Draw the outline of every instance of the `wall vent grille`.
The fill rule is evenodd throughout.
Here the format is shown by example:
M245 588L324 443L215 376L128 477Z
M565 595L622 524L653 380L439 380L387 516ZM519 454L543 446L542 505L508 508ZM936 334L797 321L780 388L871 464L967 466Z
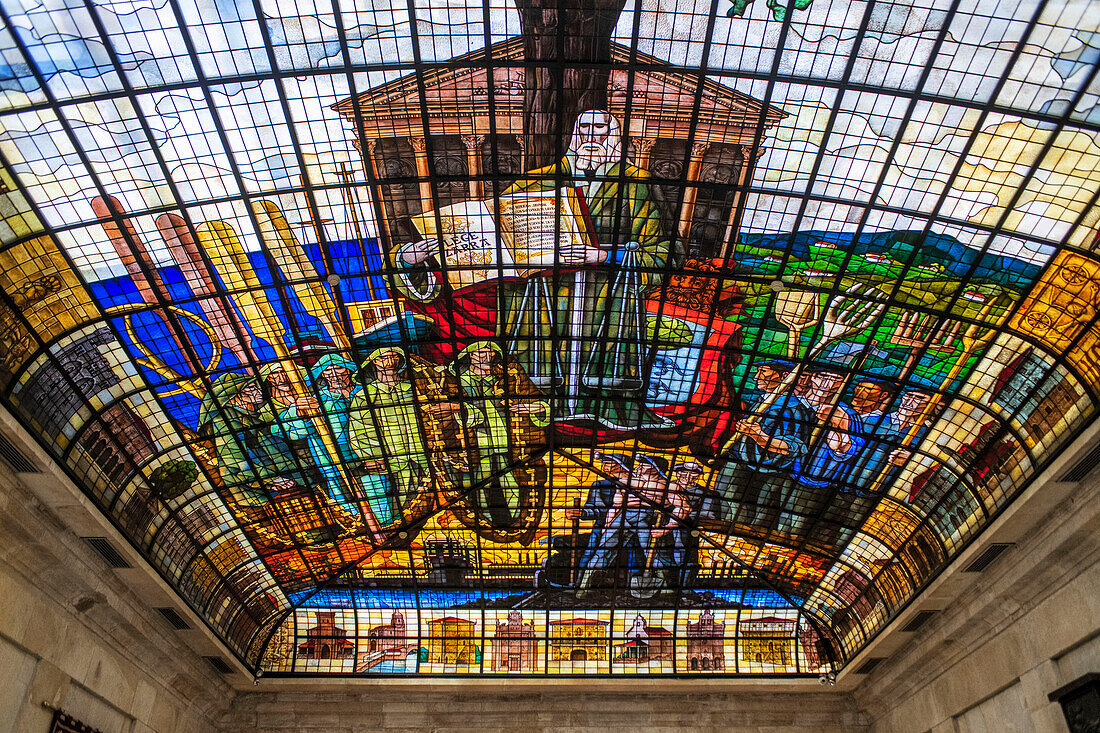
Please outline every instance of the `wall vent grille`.
M963 572L972 573L979 573L984 571L1002 555L1005 551L1014 546L1013 543L992 543L975 559L965 568Z
M900 630L903 632L914 632L921 628L939 612L938 610L921 610L910 619Z
M112 568L119 569L131 568L132 566L118 551L108 538L102 537L83 537L82 539L104 559Z
M1059 481L1072 482L1078 482L1082 480L1100 465L1100 442L1061 475Z
M156 607L155 610L161 614L175 629L180 630L191 629L190 625L184 620L174 608L168 607Z
M224 658L220 656L204 656L203 658L217 671L222 674L230 674L234 671L232 668Z
M880 657L870 657L854 671L854 674L864 675L868 674L880 664L886 658Z
M39 473L41 472L37 465L18 448L11 441L6 435L0 432L0 457L17 473Z

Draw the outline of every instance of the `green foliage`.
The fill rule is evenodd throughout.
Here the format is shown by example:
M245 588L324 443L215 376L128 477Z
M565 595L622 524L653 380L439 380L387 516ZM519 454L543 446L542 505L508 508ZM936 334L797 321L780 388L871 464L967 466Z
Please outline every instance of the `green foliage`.
M813 0L790 0L786 5L782 4L781 0L767 0L767 5L772 11L773 17L778 21L784 21L788 8L792 6L797 10L805 10L811 5ZM730 8L727 12L728 17L738 16L743 17L747 9L755 0L731 0L732 4Z
M732 0L731 8L727 12L727 16L730 17L736 16L743 17L746 10L753 0Z
M195 462L181 460L169 460L157 467L149 477L149 482L155 494L163 501L169 501L178 497L191 488L198 476L199 472Z
M693 335L689 327L677 319L651 316L647 318L647 326L646 333L647 341L656 345L663 349L673 349L692 344Z

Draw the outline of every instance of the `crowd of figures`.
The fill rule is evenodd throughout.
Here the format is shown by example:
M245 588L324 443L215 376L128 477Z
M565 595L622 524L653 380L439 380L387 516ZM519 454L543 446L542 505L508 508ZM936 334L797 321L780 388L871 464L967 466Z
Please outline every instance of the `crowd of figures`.
M202 403L199 434L213 442L220 481L239 507L260 507L283 494L314 490L372 528L395 526L418 503L435 503L441 488L453 488L479 517L479 530L516 528L534 492L545 502L549 476L538 452L548 444L551 407L546 397L498 346L486 340L463 349L449 365L435 365L398 347L377 347L358 364L331 352L303 367L288 361L267 364L258 374L226 373L217 378ZM932 393L914 388L901 390L879 378L849 373L837 367L772 360L755 364L751 371L756 396L743 402L731 436L717 457L692 459L671 467L662 455L595 454L601 480L590 486L583 506L566 508L566 519L592 522L588 539L569 548L570 580L582 594L609 574L625 568L628 576L656 569L676 585L688 584L699 565L697 528L738 533L831 552L846 543L898 475L929 428ZM713 469L708 482L701 483L705 462Z
M574 584L582 597L596 585L628 586L633 578L653 574L670 586L689 587L699 567L700 529L763 539L831 554L847 543L898 477L931 424L933 393L912 387L901 390L884 379L849 373L832 366L802 366L779 360L757 363L752 370L757 395L755 403L746 403L721 456L709 461L714 469L708 481L701 482L705 472L698 460L680 462L670 471L666 457L641 453L630 456L598 453L596 466L606 478L591 485L583 506L566 508L566 519L591 521L591 533L555 536L546 579L552 584Z
M756 363L753 374L758 396L756 404L748 406L751 416L738 422L725 459L719 466L714 487L723 495L723 519L767 533L777 531L791 541L809 540L826 550L847 542L884 490L889 488L912 455L907 446L917 445L928 431L933 394L917 388L904 388L899 396L891 383L878 378L849 373L830 365L797 366L784 360ZM850 382L851 399L845 402L843 396Z
M644 573L658 575L665 584L689 587L699 567L699 536L696 528L701 520L714 521L719 519L721 497L701 480L704 468L694 461L677 463L671 471L665 457L648 455L598 454L598 467L607 478L591 484L583 505L566 508L566 520L592 522L591 532L583 537L556 537L545 580L555 584L575 583L578 597L585 597L595 586L612 584L621 587L631 578Z
M680 259L647 172L622 162L620 124L609 112L593 109L579 116L566 156L553 166L531 171L509 193L556 192L565 181L590 213L593 243L569 245L560 253L564 267L523 278L453 288L446 276L446 258L438 238L399 244L390 252L405 307L434 323L435 338L416 343L416 352L384 344L356 359L334 351L300 362L284 358L253 374L237 372L218 376L201 402L199 435L211 441L221 483L237 507L264 507L283 495L319 494L378 539L399 523L413 524L447 507L485 539L531 542L550 489L544 453L554 433L588 440L591 445L678 429L645 402L672 375L679 381L700 378L685 356L666 350L653 371L663 320L647 316L642 300ZM886 307L880 290L858 283L822 304L817 294L788 291L785 299L817 314L819 338L802 360L796 338L790 361L756 362L749 369L756 393L711 406L733 429L670 473L663 457L641 456L598 459L604 479L593 486L578 517L594 523L583 550L572 541L569 578L583 593L627 554L635 575L650 567L678 568L675 583L684 584L699 562L688 528L708 522L714 530L833 552L847 541L896 478L930 427L933 393L861 374L852 364L829 363L831 353L858 353L862 347L847 339L875 325ZM708 489L699 484L703 462L711 469Z
M517 521L526 488L545 483L545 464L532 455L546 442L549 406L519 367L490 342L478 342L462 350L449 366L434 365L398 347L375 348L359 365L339 354L325 354L306 368L287 361L267 365L256 375L229 372L217 378L201 404L200 435L213 441L220 479L238 507L258 507L285 493L313 489L350 514L362 517L370 528L394 525L415 502L431 502L441 486L470 489L470 500L492 526L507 527Z

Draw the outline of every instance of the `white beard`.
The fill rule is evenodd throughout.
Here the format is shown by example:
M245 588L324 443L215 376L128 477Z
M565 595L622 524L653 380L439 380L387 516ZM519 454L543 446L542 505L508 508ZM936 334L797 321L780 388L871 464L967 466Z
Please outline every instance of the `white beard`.
M582 171L588 169L598 169L601 165L617 163L619 156L618 145L607 143L588 142L578 145L573 152L576 162L576 171Z

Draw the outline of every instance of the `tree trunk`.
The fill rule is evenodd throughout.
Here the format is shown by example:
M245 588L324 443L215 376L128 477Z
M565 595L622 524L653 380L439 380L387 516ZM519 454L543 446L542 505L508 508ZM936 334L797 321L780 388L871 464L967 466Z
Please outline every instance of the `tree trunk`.
M606 109L608 101L607 89L610 78L611 36L627 0L516 0L524 39L525 70L524 131L526 139L525 169L529 170L551 164L563 156L576 118L580 112L589 109ZM577 63L606 65L602 68L578 67Z

